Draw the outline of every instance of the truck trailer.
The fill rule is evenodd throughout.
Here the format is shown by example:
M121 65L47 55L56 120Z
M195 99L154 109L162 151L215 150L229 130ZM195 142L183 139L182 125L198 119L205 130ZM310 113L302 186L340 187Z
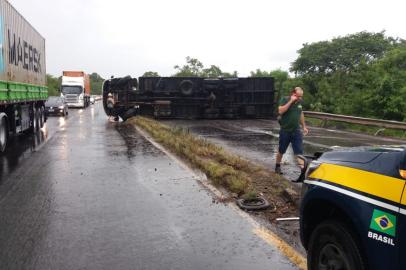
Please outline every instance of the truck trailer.
M136 114L161 118L200 119L198 118L211 119L263 118L271 118L274 114L274 101L275 93L273 77L237 78L212 78L190 77L145 77L135 78L127 77L108 79L103 84L103 103L106 114L116 117L120 117L124 120ZM114 99L114 109L107 108L107 104L109 95Z
M7 0L0 0L0 42L2 50L0 54L0 152L4 152L6 148L9 137L24 132L37 132L44 124L46 120L44 108L44 104L48 96L48 90L46 84L45 45L45 40Z
M63 71L62 81L61 86L61 96L63 96L69 107L75 107L84 108L90 105L90 82L89 75L82 71Z

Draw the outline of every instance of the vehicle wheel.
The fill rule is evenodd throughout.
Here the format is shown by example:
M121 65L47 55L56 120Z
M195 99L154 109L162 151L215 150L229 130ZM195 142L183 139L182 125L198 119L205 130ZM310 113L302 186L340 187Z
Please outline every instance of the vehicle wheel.
M4 152L6 148L8 139L8 130L7 119L5 115L1 115L3 116L0 116L0 152Z
M245 199L239 199L237 200L237 204L241 209L246 210L252 211L253 210L264 210L268 208L269 208L270 204L269 203L266 199L258 197L259 198Z
M39 128L42 128L44 126L45 120L45 112L43 107L42 106L39 110L39 115L40 113L39 120Z
M38 108L34 108L34 110L32 120L32 126L31 128L33 133L36 133L39 129L39 110Z
M193 93L193 82L190 80L183 80L180 84L179 86L181 91L182 95L187 96L191 96Z
M124 122L131 117L135 116L137 113L136 109L135 108L131 108L129 109L119 116L123 119L123 123Z
M310 239L307 258L309 270L337 269L348 270L365 270L365 265L356 239L352 231L344 224L334 220L329 220L318 225L313 232Z

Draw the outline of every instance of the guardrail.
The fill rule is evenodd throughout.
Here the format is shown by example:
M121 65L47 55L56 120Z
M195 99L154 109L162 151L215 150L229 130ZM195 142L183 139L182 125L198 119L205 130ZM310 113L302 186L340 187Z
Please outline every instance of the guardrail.
M344 122L371 126L375 126L383 128L406 130L406 122L400 122L396 121L384 120L351 116L325 113L308 111L304 111L304 115L312 118L316 118L324 120L328 120Z

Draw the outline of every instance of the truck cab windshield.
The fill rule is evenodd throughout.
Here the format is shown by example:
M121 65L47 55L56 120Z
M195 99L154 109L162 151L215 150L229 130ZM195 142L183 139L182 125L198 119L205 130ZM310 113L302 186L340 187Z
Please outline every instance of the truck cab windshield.
M83 92L83 88L80 86L62 86L62 92L64 95L69 94L74 94L78 95L82 93Z

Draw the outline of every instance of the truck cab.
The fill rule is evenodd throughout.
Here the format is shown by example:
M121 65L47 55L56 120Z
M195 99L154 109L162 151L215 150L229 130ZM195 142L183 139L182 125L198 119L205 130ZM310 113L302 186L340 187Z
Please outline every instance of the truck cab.
M64 71L63 73L61 87L61 96L63 96L66 102L69 107L75 107L84 108L90 105L90 83L88 75L83 72L79 71Z
M384 146L380 147L361 147L335 150L330 152L323 153L306 165L302 189L302 198L300 210L300 231L302 244L307 251L308 265L308 270L325 269L344 269L355 270L370 269L374 270L381 269L391 270L400 269L406 269L406 258L401 255L406 253L406 194L404 193L406 173L406 146Z

